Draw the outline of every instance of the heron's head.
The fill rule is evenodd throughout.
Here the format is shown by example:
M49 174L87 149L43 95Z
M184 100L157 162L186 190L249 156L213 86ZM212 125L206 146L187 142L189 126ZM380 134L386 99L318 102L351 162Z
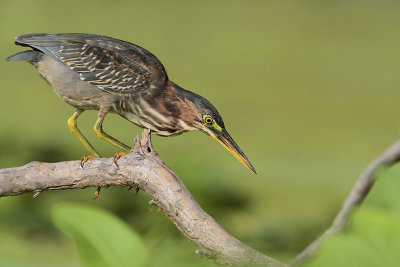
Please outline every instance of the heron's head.
M186 90L185 94L185 98L194 104L196 111L197 115L192 119L194 120L191 124L198 130L212 137L216 140L222 145L230 152L245 166L250 170L256 174L256 172L254 168L243 152L226 130L225 125L222 118L217 110L208 100L201 96Z

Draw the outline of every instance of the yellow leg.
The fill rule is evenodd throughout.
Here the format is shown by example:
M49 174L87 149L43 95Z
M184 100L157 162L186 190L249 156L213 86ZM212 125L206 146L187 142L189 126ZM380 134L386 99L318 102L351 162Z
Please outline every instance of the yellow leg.
M79 116L83 113L83 110L77 109L75 113L68 119L68 126L72 134L74 134L83 145L88 151L91 154L84 156L81 160L81 167L83 168L85 163L90 159L93 158L99 158L100 156L99 154L93 147L89 142L83 135L77 127L77 123L76 121ZM95 193L95 197L93 198L97 198L100 192L101 187L98 187Z
M110 108L101 108L96 123L93 128L94 131L99 138L104 140L119 148L128 153L130 153L131 148L103 131L102 126L103 121L109 109Z
M87 149L91 156L96 157L100 157L100 155L98 153L89 142L83 135L77 127L77 123L76 121L79 116L79 115L83 113L83 110L77 109L75 113L68 119L68 126L72 134L74 134L83 146Z

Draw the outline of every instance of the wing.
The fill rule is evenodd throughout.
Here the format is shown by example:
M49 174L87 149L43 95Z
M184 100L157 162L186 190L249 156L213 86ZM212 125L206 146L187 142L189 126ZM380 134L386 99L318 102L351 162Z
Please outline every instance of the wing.
M152 90L159 90L163 89L168 79L164 68L162 64L152 53L141 47L128 42L104 36L89 34L29 34L20 36L16 38L16 44L24 46L29 46L41 51L46 54L55 57L80 75L81 80L85 81L109 93L127 96L131 96L142 92L147 93Z

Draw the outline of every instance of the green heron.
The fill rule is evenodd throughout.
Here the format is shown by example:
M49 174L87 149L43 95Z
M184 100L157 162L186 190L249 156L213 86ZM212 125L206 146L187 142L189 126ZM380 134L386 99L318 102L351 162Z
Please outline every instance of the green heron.
M70 130L90 153L85 159L100 157L98 153L78 129L76 120L84 110L99 110L97 121L93 128L98 137L116 146L126 152L130 152L130 147L104 132L102 128L103 120L108 112L116 113L140 127L149 129L158 136L172 136L181 134L188 131L198 130L214 138L236 157L242 164L255 173L255 169L242 151L225 129L224 123L217 109L204 97L184 89L169 80L163 65L153 54L141 47L131 43L113 38L99 35L78 33L54 34L35 33L18 36L14 44L32 48L6 58L7 61L27 61L36 67L41 75L53 88L56 93L66 102L77 109L68 120L68 125Z

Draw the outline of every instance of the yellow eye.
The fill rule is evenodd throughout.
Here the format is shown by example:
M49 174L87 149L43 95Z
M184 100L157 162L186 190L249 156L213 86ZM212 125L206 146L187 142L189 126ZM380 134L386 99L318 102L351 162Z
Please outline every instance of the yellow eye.
M204 119L205 123L209 124L213 123L214 120L210 117L207 117Z

